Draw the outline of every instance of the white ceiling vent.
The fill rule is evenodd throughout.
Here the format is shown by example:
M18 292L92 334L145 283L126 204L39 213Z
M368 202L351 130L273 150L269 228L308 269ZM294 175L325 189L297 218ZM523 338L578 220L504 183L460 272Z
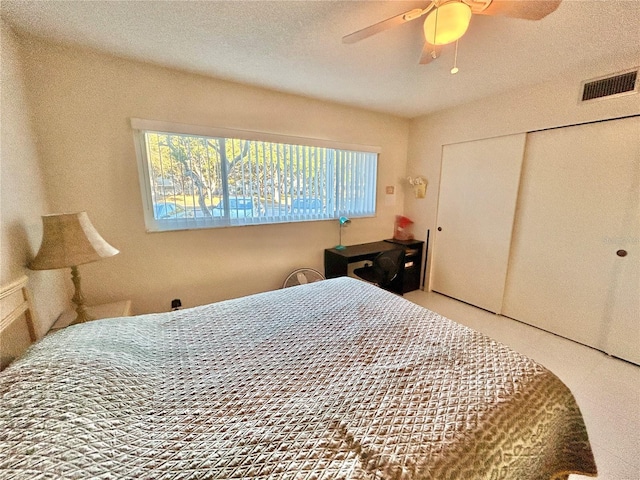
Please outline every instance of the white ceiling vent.
M582 82L582 93L581 102L604 98L609 98L616 96L638 93L640 83L638 80L638 68L622 72L616 74L589 80Z

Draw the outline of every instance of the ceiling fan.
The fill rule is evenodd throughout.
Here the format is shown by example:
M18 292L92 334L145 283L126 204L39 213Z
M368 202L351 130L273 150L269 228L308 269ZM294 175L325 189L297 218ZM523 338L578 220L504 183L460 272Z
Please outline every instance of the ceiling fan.
M424 24L425 42L419 64L427 64L439 57L442 46L456 41L463 36L467 29L472 15L496 15L529 20L540 20L557 9L562 0L433 0L423 9L417 8L400 14L347 35L342 38L343 43L354 43L391 28L422 17L426 15Z

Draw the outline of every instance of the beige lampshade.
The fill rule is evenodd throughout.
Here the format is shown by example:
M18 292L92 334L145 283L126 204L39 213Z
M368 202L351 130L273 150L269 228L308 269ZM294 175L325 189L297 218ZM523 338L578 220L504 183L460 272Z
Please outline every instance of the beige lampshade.
M43 224L43 234L42 243L36 257L28 266L31 270L41 270L56 269L76 266L116 255L119 251L106 242L100 235L91 223L85 211L75 213L47 215L42 216Z

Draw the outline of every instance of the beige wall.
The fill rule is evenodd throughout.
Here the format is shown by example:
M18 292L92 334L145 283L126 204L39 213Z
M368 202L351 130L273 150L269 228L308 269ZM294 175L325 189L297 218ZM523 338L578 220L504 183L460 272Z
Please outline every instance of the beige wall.
M407 175L425 175L429 181L426 198L416 199L410 195L405 195L405 214L415 220L415 231L420 238L425 238L428 228L431 232L431 240L433 240L436 226L442 145L450 144L597 120L613 118L640 113L640 95L631 95L579 104L581 81L615 73L638 65L638 57L628 58L614 58L601 63L592 64L565 74L548 82L527 88L523 88L423 117L414 119L410 127ZM430 248L429 263L432 252Z
M168 310L172 298L181 298L185 307L277 288L292 269L305 266L323 270L323 249L338 244L338 225L336 221L328 221L146 234L132 132L129 123L131 117L207 126L242 129L380 146L378 208L377 218L355 219L344 232L344 243L351 244L388 238L392 235L394 216L402 211L404 201L402 189L396 188L395 202L384 194L385 185L399 185L405 173L409 124L408 120L246 86L71 48L55 46L30 38L22 38L21 43L31 104L37 120L34 125L48 187L48 199L55 212L85 210L102 236L122 252L118 255L100 262L81 266L83 288L88 303L95 304L126 298L132 298L134 313Z
M38 320L37 333L43 335L58 315L67 305L67 290L62 271L32 272L25 269L26 264L37 252L42 234L41 215L49 213L43 175L39 162L39 154L33 134L23 81L23 75L17 40L11 29L1 22L1 105L0 204L0 284L4 285L27 273L30 278L30 290L39 292L34 301L34 308ZM18 351L27 341L25 325L16 325L16 331L2 338L0 347L3 359Z
M585 67L544 84L507 93L410 121L357 109L218 80L76 49L52 45L32 38L19 39L25 69L24 78L34 119L33 128L38 144L37 156L46 179L46 197L42 185L34 189L41 198L29 204L49 201L49 212L87 210L95 226L109 242L121 250L119 256L81 267L84 291L91 305L131 297L136 313L167 310L171 298L181 298L185 307L277 288L292 269L305 266L323 270L323 249L337 244L337 222L330 221L146 234L145 230L134 147L129 121L131 117L217 127L234 128L381 146L377 218L357 219L345 230L344 243L351 244L390 237L395 214L403 213L415 220L415 237L425 239L427 229L435 229L442 145L640 112L637 95L578 105L580 81L631 67L635 59L624 59ZM403 178L407 175L425 175L429 181L426 199L415 199ZM11 135L22 139L21 150L36 149L33 134ZM30 246L21 259L11 253L11 263L22 266L38 247ZM3 150L3 178L18 183L20 174L6 170ZM29 227L36 246L40 236L39 217ZM14 114L27 109L17 102L23 94L11 94ZM394 198L383 194L386 185L397 186ZM13 75L21 78L15 51ZM3 240L9 224L2 217ZM3 46L3 64L6 50L17 48ZM10 131L3 126L3 139ZM47 208L38 208L37 217Z

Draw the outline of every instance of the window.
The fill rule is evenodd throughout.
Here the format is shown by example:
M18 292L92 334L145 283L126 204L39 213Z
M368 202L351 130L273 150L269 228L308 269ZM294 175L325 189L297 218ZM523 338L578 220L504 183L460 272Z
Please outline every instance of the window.
M139 161L140 180L145 206L145 219L148 231L157 231L330 219L342 216L359 217L374 216L376 205L377 148L352 146L317 140L286 137L277 135L170 124L132 118Z

